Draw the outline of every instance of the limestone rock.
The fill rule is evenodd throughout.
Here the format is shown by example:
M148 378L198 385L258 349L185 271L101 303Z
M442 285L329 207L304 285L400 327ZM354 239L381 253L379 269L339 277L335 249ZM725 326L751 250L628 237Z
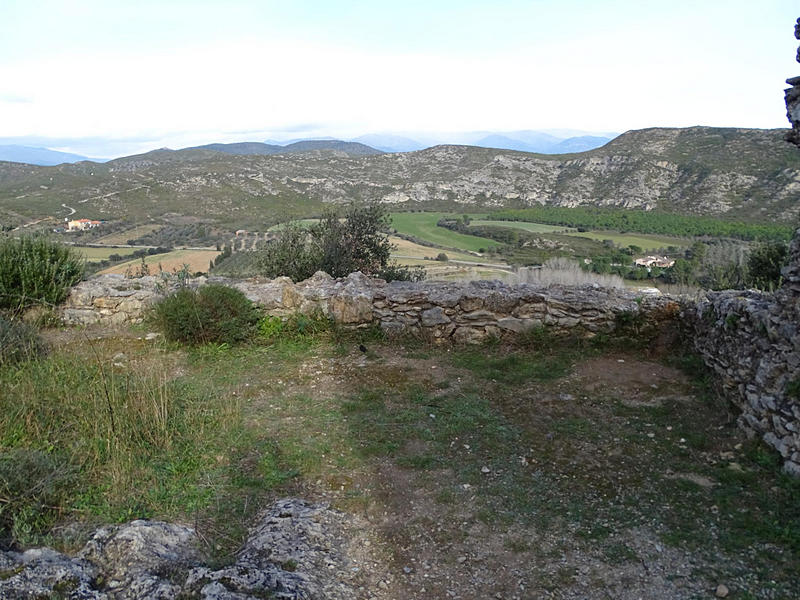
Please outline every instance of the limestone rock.
M327 599L348 600L356 596L359 568L354 568L353 549L361 546L357 538L363 527L357 517L329 509L326 505L312 504L296 499L286 499L276 503L264 513L230 566L215 570L202 565L197 536L192 529L179 525L140 520L123 525L100 529L74 558L47 548L32 549L23 553L0 552L0 598L68 598L76 600L175 600L183 598L254 600L267 597L283 600Z

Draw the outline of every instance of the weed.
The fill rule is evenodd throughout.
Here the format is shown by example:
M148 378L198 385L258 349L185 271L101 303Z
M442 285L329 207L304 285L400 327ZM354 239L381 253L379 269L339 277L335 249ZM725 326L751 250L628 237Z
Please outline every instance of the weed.
M725 319L725 324L726 328L731 330L735 330L738 324L741 317L737 313L732 313L727 315Z
M18 320L10 320L0 314L0 367L27 360L43 355L45 348L35 329L29 325Z

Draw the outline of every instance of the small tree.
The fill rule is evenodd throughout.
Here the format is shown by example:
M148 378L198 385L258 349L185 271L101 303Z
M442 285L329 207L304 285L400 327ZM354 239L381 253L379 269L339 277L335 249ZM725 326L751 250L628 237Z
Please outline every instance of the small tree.
M411 269L390 262L391 244L385 231L389 230L389 219L384 207L376 206L350 207L341 219L337 213L329 212L316 224L307 229L298 223L287 223L260 254L258 261L260 273L267 277L287 276L296 281L306 279L318 271L323 271L334 277L343 277L358 270L366 275L394 279L421 279L424 272L420 269Z
M782 242L768 242L757 246L751 250L747 261L748 285L763 290L773 290L780 286L782 278L781 269L786 264L788 256L788 247Z

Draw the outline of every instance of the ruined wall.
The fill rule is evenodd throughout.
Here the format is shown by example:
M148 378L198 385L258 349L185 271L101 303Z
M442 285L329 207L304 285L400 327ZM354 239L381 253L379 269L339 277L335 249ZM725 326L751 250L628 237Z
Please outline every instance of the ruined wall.
M800 146L800 76L787 79L786 81L791 87L785 90L785 102L787 109L787 117L792 125L792 129L787 135L786 139L796 145ZM795 26L795 37L800 41L800 17ZM797 55L797 62L800 62L800 48L798 48Z
M739 425L749 433L758 436L781 453L786 471L800 476L800 228L794 236L790 252L790 264L783 269L784 284L776 293L733 290L711 293L686 312L694 334L694 345L706 363L716 374L720 391L740 409Z
M546 325L554 332L589 336L602 332L612 332L618 325L643 321L667 323L679 312L678 304L668 297L643 295L631 291L587 286L582 287L517 285L511 286L496 282L445 283L437 282L386 282L368 278L358 272L337 280L320 272L308 280L295 284L288 277L267 281L241 281L218 278L189 280L188 285L195 287L210 282L222 283L237 288L271 315L284 316L297 312L309 314L319 312L346 326L361 327L377 325L389 331L416 330L434 339L468 343L478 342L488 337L520 332L530 328ZM81 283L73 289L62 311L63 319L70 324L121 324L141 321L147 307L158 301L170 288L157 278L126 279L122 276L103 275Z
M778 292L734 291L712 292L703 301L678 303L670 297L642 295L632 291L595 287L508 285L499 282L439 283L384 282L356 273L338 280L321 273L297 285L287 278L264 281L196 278L187 282L193 288L213 281L236 287L271 315L286 316L296 312L325 314L347 327L378 326L391 331L416 331L441 342L476 343L490 336L511 335L533 327L546 326L554 333L584 336L613 332L622 325L633 323L654 325L663 330L677 330L676 317L680 311L698 352L716 375L720 391L742 411L738 422L749 434L758 435L782 454L787 471L800 475L800 229L792 242L790 265L783 270L784 284ZM142 321L145 310L171 290L157 277L129 279L109 274L79 284L72 291L62 312L65 321L74 324L122 324Z

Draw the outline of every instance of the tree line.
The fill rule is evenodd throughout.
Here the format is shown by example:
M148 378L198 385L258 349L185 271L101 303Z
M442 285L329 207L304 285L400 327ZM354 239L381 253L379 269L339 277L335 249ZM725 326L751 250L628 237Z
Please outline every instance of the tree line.
M739 239L747 241L787 241L792 237L793 227L789 225L770 223L748 223L701 216L690 216L651 211L587 207L570 208L546 206L512 210L502 210L491 213L488 218L494 220L523 221L585 229L669 235L681 237L698 237L702 236Z

